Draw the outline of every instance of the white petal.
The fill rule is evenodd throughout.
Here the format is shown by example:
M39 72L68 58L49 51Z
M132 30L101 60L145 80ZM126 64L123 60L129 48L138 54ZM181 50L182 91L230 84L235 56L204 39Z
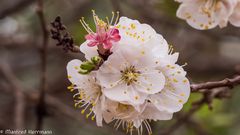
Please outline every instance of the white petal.
M97 46L91 47L90 47L87 45L88 41L86 41L80 45L80 51L85 54L86 59L89 60L93 57L96 56L98 56Z
M142 125L142 121L144 120L138 119L134 120L133 123L134 127L138 128Z
M121 17L118 24L117 23L117 28L119 29L121 37L121 40L119 42L120 44L124 44L129 45L127 44L131 43L131 45L139 45L147 41L156 34L155 30L150 26L146 24L140 24L137 20L133 20L126 17Z
M231 23L232 24L237 27L240 27L240 2L238 2L237 6L235 8L234 12L229 19L229 20Z
M111 100L107 98L106 97L104 104L102 105L104 109L102 110L104 110L103 115L103 117L106 123L109 123L113 121L116 114L116 108L117 108L119 103Z
M138 81L136 83L137 90L147 94L154 94L159 92L164 88L165 82L165 78L162 73L157 70L153 70L153 69L149 71L147 71L138 77Z
M164 111L159 111L154 105L150 104L149 103L142 114L143 118L153 120L157 121L155 120L168 120L172 119L172 115L174 114Z
M128 89L127 93L129 96L130 101L129 104L133 105L139 112L140 110L141 109L137 106L135 107L135 105L138 105L143 104L146 98L147 98L147 94L143 93L138 91L138 88L135 87L130 85L129 87L128 85Z
M82 65L82 61L75 59L71 61L67 64L67 70L68 78L71 82L72 83L77 85L81 85L82 84L82 80L83 80L85 79L83 75L78 73L78 72L80 68L81 63Z
M121 102L129 102L130 100L129 94L128 91L128 87L124 84L120 84L118 85L114 86L116 87L108 88L103 88L102 90L104 95L111 100Z
M93 110L96 116L96 122L97 126L102 126L103 114L102 106L101 105L101 101L100 101L98 102L97 102L95 106L94 105Z
M184 69L180 66L176 64L167 64L169 65L165 65L163 69L162 69L164 73L165 76L169 76L172 77L175 75L185 76L186 75L186 71L184 71Z
M170 84L166 84L169 85L165 87L161 92L162 93L156 94L151 96L150 99L155 106L161 111L167 111L172 113L181 110L182 107L189 97L190 93L190 85L188 80L187 79L187 78L180 76L176 76L172 78L169 78Z
M143 44L146 45L146 49L147 49L153 53L156 57L163 57L167 55L168 53L168 44L166 40L161 36L163 35L157 34L149 40L147 40L149 41Z

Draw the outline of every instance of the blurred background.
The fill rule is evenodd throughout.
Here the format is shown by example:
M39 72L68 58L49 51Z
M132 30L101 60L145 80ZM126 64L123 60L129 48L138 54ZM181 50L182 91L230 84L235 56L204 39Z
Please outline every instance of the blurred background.
M80 45L83 42L85 31L79 22L79 18L83 16L89 24L93 23L91 9L95 9L98 15L103 18L110 16L112 11L120 11L120 15L139 20L141 23L148 23L167 40L169 44L173 45L175 51L180 52L180 59L178 63L182 65L186 62L189 64L184 68L188 71L188 77L193 83L224 79L226 77L230 77L238 72L239 74L240 54L240 28L234 27L229 24L228 27L222 29L216 28L212 30L204 31L195 30L184 21L177 18L176 13L179 4L172 0L44 0L44 12L47 22L50 28L50 22L54 20L56 16L60 15L69 32L73 35L75 43ZM0 0L0 62L1 66L0 79L0 129L36 129L36 106L38 89L40 89L40 80L41 74L40 69L41 63L39 48L42 44L42 32L40 23L36 11L37 5L35 0ZM43 128L47 130L52 130L54 135L68 135L72 134L85 135L122 135L126 134L122 130L117 131L110 125L105 124L103 128L97 127L94 121L85 118L85 115L81 115L80 110L74 108L73 94L66 89L70 84L66 76L66 66L69 61L75 58L81 59L83 56L76 53L65 53L61 48L56 46L55 40L49 39L48 55L47 60L47 93L46 100L48 116L44 118ZM222 100L214 100L212 112L205 106L193 115L190 122L184 124L172 134L177 135L240 135L240 109L239 105L240 93L240 86L231 90L232 95L231 98ZM176 121L177 113L172 120L153 122L151 124L153 128L153 135L161 135L161 133ZM189 110L192 102L201 98L201 94L194 93L186 105L181 113ZM19 109L21 113L15 112Z

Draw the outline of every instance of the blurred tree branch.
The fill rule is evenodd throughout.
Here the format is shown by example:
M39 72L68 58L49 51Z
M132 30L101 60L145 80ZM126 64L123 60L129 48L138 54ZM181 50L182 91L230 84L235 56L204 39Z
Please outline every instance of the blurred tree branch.
M26 105L25 100L25 96L21 87L19 87L19 83L17 79L16 79L14 75L11 71L9 65L1 63L3 64L0 67L0 69L2 73L10 84L11 84L13 93L14 93L15 101L16 105L15 103L14 115L15 114L14 118L15 128L19 130L20 130L24 129L25 125L25 107Z
M1 19L7 16L20 10L21 9L26 7L36 1L37 0L11 0L9 1L1 1L0 4L1 5L0 12L0 19Z
M45 97L45 93L47 85L46 82L47 84L46 78L47 58L48 40L49 34L46 21L45 18L43 8L43 0L38 0L37 3L37 15L38 15L41 26L42 31L43 35L42 48L39 49L41 57L41 81L40 86L41 84L39 91L40 89L40 95L39 102L37 106L37 123L36 128L37 130L41 130L43 127L43 121L44 117L46 114Z

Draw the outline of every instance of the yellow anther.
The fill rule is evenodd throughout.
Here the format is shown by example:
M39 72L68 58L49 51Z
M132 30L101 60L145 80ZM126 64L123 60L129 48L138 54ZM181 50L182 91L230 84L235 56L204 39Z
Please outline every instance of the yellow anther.
M183 83L187 83L187 82L186 78L184 81L183 79Z
M185 94L183 93L181 93L180 96L185 96Z
M177 83L178 81L178 80L174 78L173 81L173 82Z
M84 114L85 112L85 110L83 110L82 109L81 114Z
M91 119L93 122L95 118L95 116L92 116Z
M132 23L131 26L130 24L131 29L135 29L136 27L136 25Z

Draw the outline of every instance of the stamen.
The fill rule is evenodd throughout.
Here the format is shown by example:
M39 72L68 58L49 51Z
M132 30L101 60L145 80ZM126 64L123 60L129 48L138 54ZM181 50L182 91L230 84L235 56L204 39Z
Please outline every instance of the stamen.
M80 22L81 24L88 33L91 33L86 27L80 18Z
M91 117L92 122L95 118L96 116L96 115L95 113L94 116Z
M93 11L92 9L93 18L95 25L96 26L97 26L97 22L96 17L97 16L94 9Z
M186 62L180 67L184 67L188 65Z
M118 122L122 120L118 119L117 119L114 125L114 128L116 128L118 124L116 123L120 123Z
M106 16L107 26L110 26L109 18L107 17Z
M115 21L114 26L116 25L119 18L119 11L115 12L117 13L117 16Z
M86 22L85 21L83 16L80 20L81 23L88 33L94 33Z
M116 13L112 12L112 16L110 24L112 25L115 14Z

